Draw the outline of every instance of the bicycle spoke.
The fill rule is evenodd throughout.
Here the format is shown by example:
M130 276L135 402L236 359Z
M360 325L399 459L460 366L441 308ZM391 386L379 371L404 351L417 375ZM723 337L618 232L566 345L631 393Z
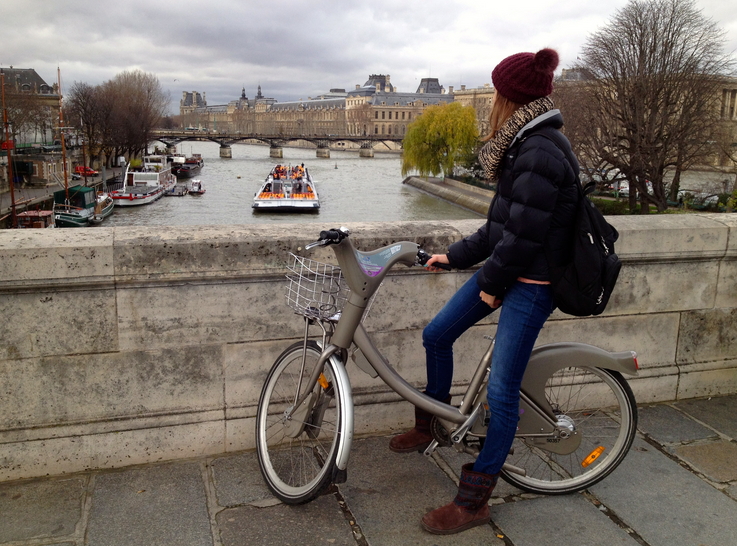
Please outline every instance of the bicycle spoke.
M515 439L512 453L507 460L509 464L524 469L526 476L505 473L505 479L526 490L544 493L561 493L581 490L602 479L612 471L624 457L634 436L636 420L634 401L629 388L619 374L587 367L570 367L556 372L548 379L545 389L545 395L553 412L569 426L574 435L570 441L578 442L570 452L565 452L565 437L547 450L541 439L519 437ZM623 413L627 411L627 418L623 419Z

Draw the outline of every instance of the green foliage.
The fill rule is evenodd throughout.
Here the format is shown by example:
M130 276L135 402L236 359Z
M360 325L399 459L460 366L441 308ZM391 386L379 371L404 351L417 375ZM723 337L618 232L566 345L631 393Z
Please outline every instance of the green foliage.
M408 126L403 142L402 172L403 176L416 169L421 176L436 175L441 173L445 176L451 176L455 165L467 163L474 153L478 138L475 110L471 107L452 102L428 107L421 115Z
M729 212L737 210L737 189L735 189L731 196L727 199L726 203L726 207Z
M597 208L605 215L622 215L629 214L629 206L627 202L614 200L593 198L592 201Z

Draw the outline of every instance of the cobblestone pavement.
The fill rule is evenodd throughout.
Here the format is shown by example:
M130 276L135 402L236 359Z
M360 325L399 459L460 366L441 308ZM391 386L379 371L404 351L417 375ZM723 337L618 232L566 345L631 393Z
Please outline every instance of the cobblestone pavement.
M545 546L638 545L661 546L687 545L730 546L737 542L737 395L639 407L639 433L627 458L613 474L584 493L550 497L525 494L500 481L492 499L492 523L454 536L436 536L425 533L418 523L425 512L452 500L461 465L469 460L446 447L428 459L417 453L399 455L388 451L388 436L355 440L347 480L310 504L294 507L280 504L269 493L261 479L254 452L206 458L0 484L0 546L117 545L126 546L345 545L482 545Z

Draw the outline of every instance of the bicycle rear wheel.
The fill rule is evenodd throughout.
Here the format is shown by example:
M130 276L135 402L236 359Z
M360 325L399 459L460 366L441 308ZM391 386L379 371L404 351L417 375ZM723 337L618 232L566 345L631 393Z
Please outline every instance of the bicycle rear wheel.
M297 342L285 350L278 358L267 376L258 404L256 435L258 458L261 472L268 486L275 496L287 504L301 504L313 500L332 482L336 471L335 465L339 444L344 437L341 409L348 403L336 377L334 366L341 365L330 359L326 362L319 381L297 409L293 411L295 402L305 394L306 384L321 354L319 346L313 341L308 341L305 352L303 342Z
M546 449L548 440L540 437L516 437L506 462L525 471L525 476L506 471L502 472L503 479L526 491L543 494L563 494L583 490L603 479L619 465L627 454L636 433L637 417L636 403L631 389L620 373L606 369L574 366L555 371L545 382L545 396L560 424L575 436L574 450L569 453L557 446Z

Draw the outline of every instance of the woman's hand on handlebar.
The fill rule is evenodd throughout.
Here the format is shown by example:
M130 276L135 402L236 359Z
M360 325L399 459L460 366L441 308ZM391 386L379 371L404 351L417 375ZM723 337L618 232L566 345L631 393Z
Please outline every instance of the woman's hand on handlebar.
M425 265L426 268L431 271L450 270L450 266L448 258L446 254L433 254L427 261Z

